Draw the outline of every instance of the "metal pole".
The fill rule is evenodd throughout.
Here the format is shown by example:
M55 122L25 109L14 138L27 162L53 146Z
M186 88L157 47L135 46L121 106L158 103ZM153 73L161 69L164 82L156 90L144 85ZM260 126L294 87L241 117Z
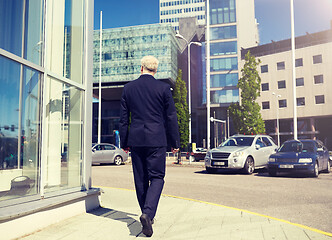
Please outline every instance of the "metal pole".
M276 95L276 93L274 92L272 92L272 96L273 94L276 98L276 107L277 119L276 117L277 125L277 135L278 147L280 147L280 137L279 122L279 113L278 98L282 97L280 96L282 95Z
M229 115L229 111L227 108L227 138L231 137L230 136L230 129L229 122L230 120Z
M100 13L100 43L99 64L99 99L98 108L99 106L98 113L98 144L102 143L101 142L101 67L102 49L102 10Z
M206 94L207 92L206 97L207 115L207 148L209 151L210 147L210 127L211 129L210 120L210 5L209 0L207 0L206 3L206 12L207 10L206 17L207 15L206 22L207 20L206 29Z
M190 47L192 43L192 41L188 46L188 100L189 116L189 142L191 145L192 141L192 137L191 120L191 83L190 66L190 59L191 61L190 54Z
M297 113L296 94L296 81L295 62L295 42L294 23L294 5L293 0L290 0L291 7L290 5L291 13L291 36L292 62L292 70L293 90L293 122L294 134L294 138L296 141L298 137L297 128Z

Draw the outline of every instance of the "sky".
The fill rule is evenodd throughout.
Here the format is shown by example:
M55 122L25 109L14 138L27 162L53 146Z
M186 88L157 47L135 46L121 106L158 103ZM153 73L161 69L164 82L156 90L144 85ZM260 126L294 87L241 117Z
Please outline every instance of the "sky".
M112 28L148 24L159 23L159 0L94 0L95 4L94 14L94 29L100 29L100 11L103 11L103 28ZM276 41L286 39L291 37L290 15L290 0L255 0L255 14L259 24L260 44L270 43L271 40ZM298 36L321 31L331 28L332 14L332 0L294 0L295 31L295 35Z

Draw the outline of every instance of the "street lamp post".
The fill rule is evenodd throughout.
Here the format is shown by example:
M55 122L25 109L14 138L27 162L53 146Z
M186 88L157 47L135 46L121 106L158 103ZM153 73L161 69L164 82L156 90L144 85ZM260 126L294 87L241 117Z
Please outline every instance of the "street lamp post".
M189 143L192 143L192 138L191 121L191 82L190 77L191 79L190 72L190 48L192 44L194 44L198 46L202 46L202 44L198 42L191 42L189 43L187 39L185 39L182 35L178 33L176 36L177 38L185 40L188 48L188 99L189 117Z
M280 137L279 122L279 113L278 98L282 97L280 96L282 95L276 95L276 93L275 92L271 93L276 97L276 104L277 110L276 108L277 118L276 117L277 124L277 139L278 147L280 147Z
M293 123L294 135L294 139L297 140L298 139L297 122L297 113L296 94L296 81L295 62L295 40L294 21L294 4L293 0L290 0L291 20L291 42L292 62L292 71L293 99Z

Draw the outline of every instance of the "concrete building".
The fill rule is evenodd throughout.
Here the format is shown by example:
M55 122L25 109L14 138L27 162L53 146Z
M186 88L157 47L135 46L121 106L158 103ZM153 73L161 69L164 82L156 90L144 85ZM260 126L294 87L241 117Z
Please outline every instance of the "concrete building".
M11 239L24 235L95 207L99 206L98 196L99 190L91 189L91 137L92 91L91 87L92 79L93 0L74 1L37 0L33 1L0 1L0 81L1 85L0 96L1 102L0 117L0 230L2 239Z
M175 32L170 24L152 24L148 25L135 26L109 29L104 29L102 33L102 67L101 71L102 93L102 126L101 141L106 142L113 143L113 130L119 130L120 104L121 95L124 84L137 79L140 75L140 61L143 56L152 55L156 57L160 63L155 77L174 86L178 71L178 60L179 46L178 39L175 38ZM99 76L100 30L94 30L94 49L93 92L95 97L98 97ZM97 142L98 136L98 104L95 102L93 114L93 142Z
M205 0L179 0L175 1L171 0L160 0L160 23L169 23L173 26L176 31L179 30L179 18L195 17L197 20L199 25L205 25Z
M331 135L332 129L332 98L330 93L332 88L332 28L329 30L305 35L295 38L296 49L295 53L296 77L296 99L298 123L298 138L316 138L322 140L330 150L332 147L332 139ZM262 116L266 123L266 130L268 134L276 136L277 130L277 114L279 115L280 129L280 136L281 142L293 138L293 91L291 45L291 40L289 39L242 50L242 59L248 51L261 60L260 69L260 75L262 80L261 91L261 96L257 99L262 109Z

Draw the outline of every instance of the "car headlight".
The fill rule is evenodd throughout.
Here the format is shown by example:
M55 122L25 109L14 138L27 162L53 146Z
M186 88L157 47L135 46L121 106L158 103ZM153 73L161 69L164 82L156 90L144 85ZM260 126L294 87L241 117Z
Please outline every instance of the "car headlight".
M207 152L205 158L206 158L210 159L211 157L211 152Z
M233 153L233 157L239 157L244 155L244 152L240 151Z
M275 158L271 158L270 156L269 161L270 162L276 162L276 159Z
M299 163L312 163L312 158L300 158L299 161Z

